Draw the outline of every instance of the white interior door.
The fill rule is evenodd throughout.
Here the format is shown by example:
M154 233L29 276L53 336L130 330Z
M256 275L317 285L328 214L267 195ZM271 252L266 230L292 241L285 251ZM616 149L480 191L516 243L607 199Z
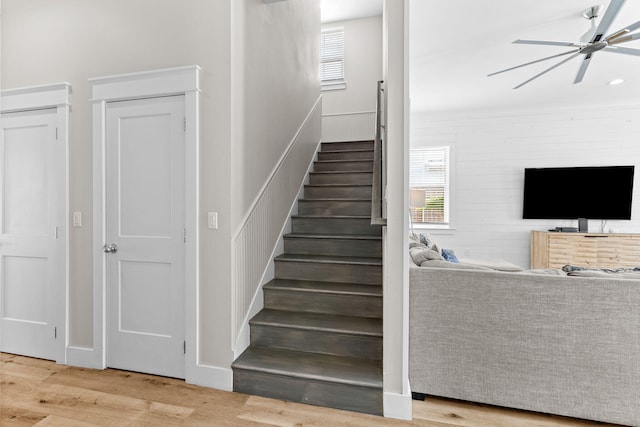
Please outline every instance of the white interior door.
M56 158L57 150L62 149L56 146L56 132L57 114L55 109L3 114L0 144L0 320L0 351L47 359L56 359L56 327L55 323L58 297L60 265L58 261L62 255L58 252L56 214L58 207L58 186Z
M108 103L106 109L106 283L106 348L107 365L116 368L180 378L184 378L185 363L184 348L185 325L184 298L185 223L184 180L184 96L168 97Z

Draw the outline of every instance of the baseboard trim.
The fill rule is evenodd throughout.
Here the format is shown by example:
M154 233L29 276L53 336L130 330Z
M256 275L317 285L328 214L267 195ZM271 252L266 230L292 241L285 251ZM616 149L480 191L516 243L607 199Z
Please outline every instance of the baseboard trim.
M217 367L215 366L200 364L189 368L185 380L186 383L220 390L225 391L233 391L233 373L231 369Z
M68 346L66 349L66 359L67 365L85 368L96 369L104 369L104 367L97 361L96 354L93 348L82 347Z
M398 394L385 392L383 397L384 397L383 403L384 407L384 417L405 420L412 420L412 400L411 393L407 394Z

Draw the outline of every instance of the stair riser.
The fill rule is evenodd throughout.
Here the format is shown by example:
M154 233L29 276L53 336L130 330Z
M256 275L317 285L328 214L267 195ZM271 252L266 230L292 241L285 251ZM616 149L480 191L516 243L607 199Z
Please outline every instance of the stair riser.
M321 147L321 151L328 151L351 150L360 150L364 149L369 150L373 150L374 148L373 141L353 141L351 142L342 142L322 143Z
M295 378L259 372L235 369L233 377L233 388L235 392L256 395L264 397L303 403L377 415L382 415L383 411L381 389L345 385L306 379Z
M329 173L317 174L311 173L309 177L309 183L312 185L339 184L362 185L372 185L372 172L353 172L351 173Z
M363 185L359 186L326 186L328 187L320 186L305 186L304 193L304 197L308 199L323 198L340 198L365 199L370 200L372 192L370 185Z
M320 187L309 185L304 186L304 195L305 199L356 199L371 200L371 185L337 186ZM371 209L371 202L369 202L369 209Z
M381 226L371 226L369 218L304 218L294 217L292 220L292 229L293 233L308 234L333 234L356 235L368 235L377 236L381 235Z
M322 239L299 237L289 237L285 236L284 243L284 252L288 254L320 255L337 256L372 257L382 257L382 244L381 240L343 239L322 238Z
M312 292L295 292L282 290L264 289L264 304L265 308L289 311L298 311L329 314L357 316L363 317L382 318L382 298L378 296L371 296L332 294Z
M318 152L318 160L373 160L373 151L346 151L342 152Z
M251 324L251 345L266 347L333 355L339 356L365 358L375 360L382 360L382 337L368 337L330 333L320 331L306 330Z
M373 161L336 161L320 162L318 161L314 163L314 170L319 172L324 171L362 171L371 172L373 169Z
M382 282L382 267L370 265L344 264L316 263L289 261L281 261L275 260L275 277L284 279L326 281L341 283L351 283L375 285L380 285Z
M316 200L300 200L298 204L299 214L304 215L344 215L363 216L370 215L371 211L371 200L359 201L338 201Z

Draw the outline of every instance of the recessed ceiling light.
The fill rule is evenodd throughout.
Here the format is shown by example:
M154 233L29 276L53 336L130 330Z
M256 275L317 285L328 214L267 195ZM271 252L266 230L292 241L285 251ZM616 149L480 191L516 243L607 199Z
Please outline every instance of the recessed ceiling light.
M614 79L607 84L612 85L618 85L623 83L625 81L622 79Z

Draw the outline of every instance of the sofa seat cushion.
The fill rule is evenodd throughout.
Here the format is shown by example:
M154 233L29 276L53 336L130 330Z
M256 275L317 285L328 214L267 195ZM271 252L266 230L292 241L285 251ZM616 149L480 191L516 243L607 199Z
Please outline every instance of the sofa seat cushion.
M475 265L489 268L493 270L511 272L524 271L521 267L508 261L500 259L490 260L482 260L467 258L460 258L460 262L466 264L471 265Z

